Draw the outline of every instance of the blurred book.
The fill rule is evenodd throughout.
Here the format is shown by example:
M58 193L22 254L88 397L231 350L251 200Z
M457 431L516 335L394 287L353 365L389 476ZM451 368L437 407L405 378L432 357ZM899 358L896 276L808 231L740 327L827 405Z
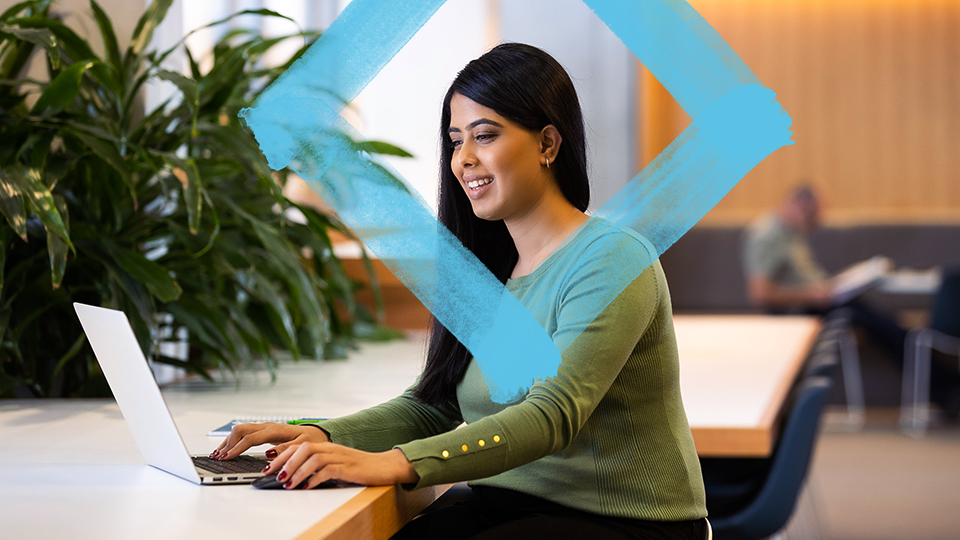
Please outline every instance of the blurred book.
M888 258L881 256L877 256L857 263L840 272L831 279L834 301L838 304L843 304L882 282L891 271L893 267L892 261Z
M942 280L942 272L940 268L935 267L928 269L903 269L895 271L886 277L880 286L880 290L886 293L899 294L935 294L939 288Z
M236 418L225 424L208 432L208 436L226 436L230 434L234 426L252 423L263 423L267 422L293 424L310 423L318 423L327 419L312 417L310 418L286 416L254 416L252 417L242 417Z

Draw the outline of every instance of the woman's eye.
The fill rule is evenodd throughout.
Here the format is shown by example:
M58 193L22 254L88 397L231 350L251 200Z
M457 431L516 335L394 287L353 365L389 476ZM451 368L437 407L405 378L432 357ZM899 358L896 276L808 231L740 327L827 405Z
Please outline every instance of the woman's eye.
M462 141L458 140L453 140L449 143L451 148L458 148L462 143Z
M496 134L479 134L474 138L478 141L493 140L491 139L495 138Z

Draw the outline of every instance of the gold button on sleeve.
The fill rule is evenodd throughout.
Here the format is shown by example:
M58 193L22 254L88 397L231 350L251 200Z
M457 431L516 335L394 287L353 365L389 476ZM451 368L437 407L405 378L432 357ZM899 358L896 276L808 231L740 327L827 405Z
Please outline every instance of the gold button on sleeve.
M442 455L443 458L445 458L449 457L449 453L447 450L443 450L441 455Z
M481 438L478 442L478 445L482 447L485 445L485 441L482 439Z
M461 448L463 452L466 452L468 449L468 447L465 443Z
M495 435L493 438L494 442L496 443L500 442L500 437L499 435Z

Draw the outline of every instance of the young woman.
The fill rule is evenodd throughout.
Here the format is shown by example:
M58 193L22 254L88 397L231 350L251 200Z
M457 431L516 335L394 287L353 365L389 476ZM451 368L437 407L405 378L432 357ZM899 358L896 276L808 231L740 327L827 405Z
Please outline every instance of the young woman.
M468 480L474 493L467 501L418 517L399 533L397 538L704 538L706 513L701 472L679 393L678 359L668 289L658 260L625 287L609 277L618 269L652 259L638 233L584 214L589 198L583 119L574 88L564 69L544 51L525 45L504 43L468 64L458 75L443 100L439 218L536 317L563 353L558 375L534 384L520 401L505 405L493 402L480 371L467 349L436 320L432 327L426 367L417 383L396 399L364 411L315 426L259 425L239 426L211 456L229 460L253 445L272 443L270 468L289 487L311 487L331 478L364 484L403 484L405 488ZM596 299L604 294L614 299L596 315Z

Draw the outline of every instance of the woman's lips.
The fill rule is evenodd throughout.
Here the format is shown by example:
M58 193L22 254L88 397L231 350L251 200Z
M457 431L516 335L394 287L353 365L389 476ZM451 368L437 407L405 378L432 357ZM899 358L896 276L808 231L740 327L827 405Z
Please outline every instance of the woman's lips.
M465 178L464 182L467 188L466 190L468 197L472 200L476 200L483 196L486 191L489 190L494 182L493 178L489 177L475 177L471 178Z

